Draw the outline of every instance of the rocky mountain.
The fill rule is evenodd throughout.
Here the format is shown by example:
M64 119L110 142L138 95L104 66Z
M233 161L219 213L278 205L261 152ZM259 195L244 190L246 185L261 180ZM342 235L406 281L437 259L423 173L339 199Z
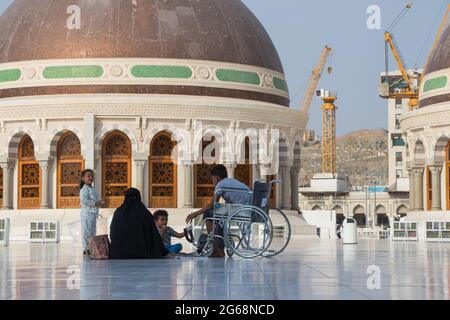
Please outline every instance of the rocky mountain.
M368 185L376 179L378 184L387 185L388 181L388 135L386 130L382 129L376 129L374 130L359 130L337 138L337 143L338 173L346 174L350 179L350 183L354 186ZM300 185L305 186L309 185L310 180L314 174L321 173L321 142L304 142L302 154L302 168L300 176Z

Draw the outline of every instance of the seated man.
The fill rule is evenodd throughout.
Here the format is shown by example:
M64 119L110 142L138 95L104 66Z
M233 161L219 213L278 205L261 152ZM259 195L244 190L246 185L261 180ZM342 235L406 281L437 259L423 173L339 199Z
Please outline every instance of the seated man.
M209 203L203 208L189 215L186 220L187 223L191 223L193 219L203 214L203 219L212 218L213 216L213 210L214 202L218 202L222 197L226 204L238 204L242 205L251 204L251 196L249 193L228 191L216 192L220 189L238 189L250 191L248 186L233 178L228 178L227 168L223 165L215 165L211 172L213 182L215 189L216 198L213 197ZM213 257L225 257L223 246L220 249L219 245L215 242L214 247ZM213 230L213 222L208 220L206 223L208 234Z

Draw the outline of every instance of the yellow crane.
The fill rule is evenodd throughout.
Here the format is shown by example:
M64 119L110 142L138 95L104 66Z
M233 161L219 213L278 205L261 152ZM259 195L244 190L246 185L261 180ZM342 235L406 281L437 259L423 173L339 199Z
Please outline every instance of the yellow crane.
M333 104L337 97L329 97L321 96L324 101L324 105L322 107L322 169L323 173L336 173L337 171L336 164L337 166L336 157L336 108ZM315 94L320 95L322 91L325 95L325 90L318 90L316 94L317 86L322 75L329 57L332 53L332 49L326 45L321 54L319 61L312 71L309 80L309 84L302 103L302 109L304 112L308 112ZM329 74L333 73L330 65L327 69Z
M410 110L416 109L418 106L418 97L419 77L414 73L410 74L402 57L399 49L395 41L393 34L387 30L384 35L385 47L385 67L386 65L385 81L381 84L380 91L380 97L387 99L404 98L409 99L408 103ZM389 47L391 50L395 60L400 70L405 87L399 86L392 91L393 86L398 84L399 82L392 84L389 80ZM397 17L388 29L392 29L411 8L413 4L409 3L403 10L399 16Z
M312 71L309 80L309 85L306 92L301 105L302 110L307 113L310 107L319 81L322 75L329 56L332 52L331 48L326 45L321 54L319 61ZM328 73L331 74L333 68L329 67L328 69Z
M328 173L337 174L337 151L336 120L336 112L337 108L334 103L337 99L337 95L330 91L321 89L323 90L317 90L317 96L323 100L322 111L322 173Z

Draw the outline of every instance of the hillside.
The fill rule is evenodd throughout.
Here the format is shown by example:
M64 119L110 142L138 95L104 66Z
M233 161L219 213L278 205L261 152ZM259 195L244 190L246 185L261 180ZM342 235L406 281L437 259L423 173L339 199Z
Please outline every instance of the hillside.
M337 142L338 172L349 176L351 184L355 186L360 185L367 185L371 180L378 179L385 186L388 182L388 138L387 131L382 129L377 129L373 130L361 130L353 132L338 138ZM303 147L302 156L302 170L300 176L300 185L304 186L309 184L311 177L316 173L321 173L321 143L317 143L305 142Z

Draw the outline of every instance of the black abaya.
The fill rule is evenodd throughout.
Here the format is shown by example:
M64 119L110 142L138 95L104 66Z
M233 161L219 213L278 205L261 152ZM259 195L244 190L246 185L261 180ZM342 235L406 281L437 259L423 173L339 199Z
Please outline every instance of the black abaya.
M139 190L131 188L125 194L124 204L115 211L111 225L110 230L111 245L110 252L112 259L155 259L162 258L168 253L164 246L163 242L156 226L153 215L147 209L142 202Z

